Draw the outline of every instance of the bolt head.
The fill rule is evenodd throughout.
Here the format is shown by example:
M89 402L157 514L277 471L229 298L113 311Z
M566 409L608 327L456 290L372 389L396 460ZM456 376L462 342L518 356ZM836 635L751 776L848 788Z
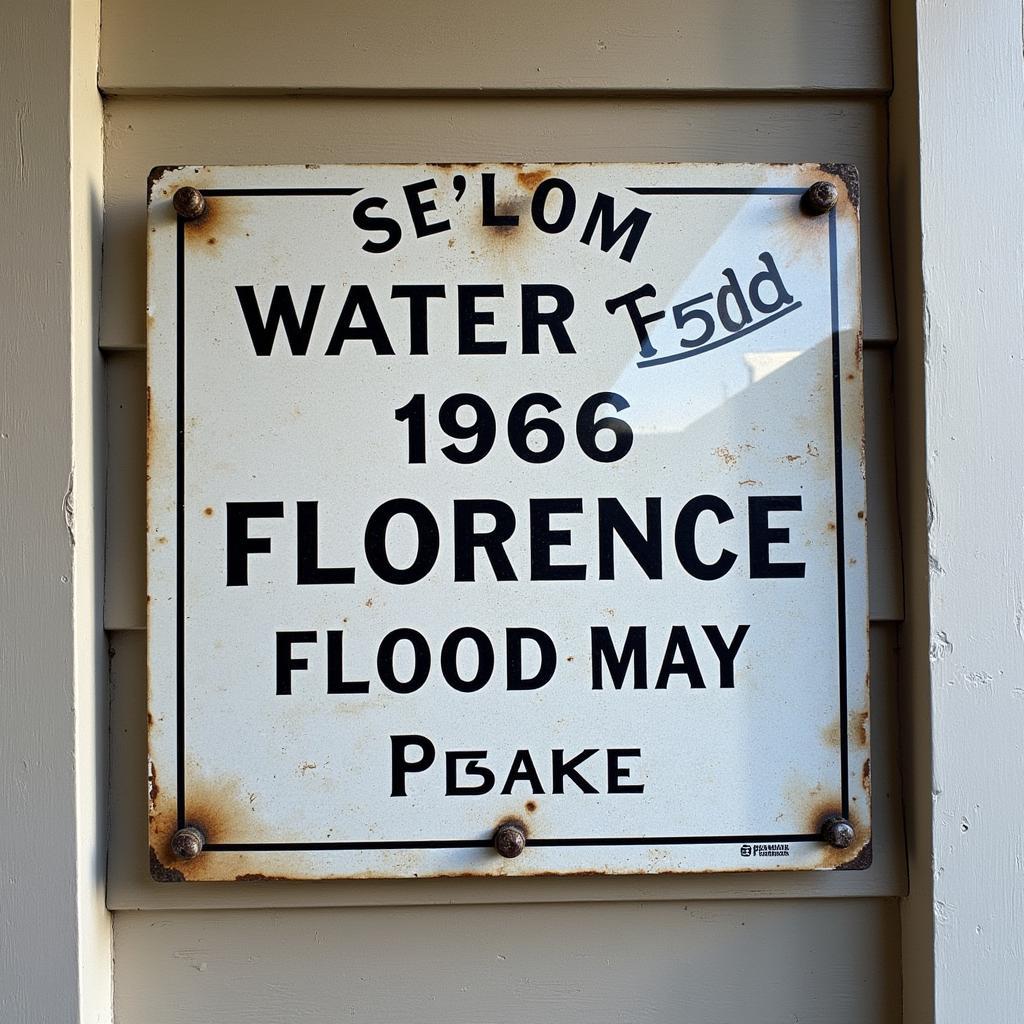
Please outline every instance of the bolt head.
M194 826L186 826L175 833L170 842L171 850L179 859L190 860L198 856L202 851L205 844L205 837L200 829Z
M837 205L839 194L836 185L828 181L817 181L808 188L801 199L801 208L809 216L819 216L827 213Z
M200 190L190 186L185 186L176 190L172 199L172 204L175 210L183 219L190 220L196 219L205 213L207 206L205 198Z
M840 816L834 816L827 819L822 826L821 834L824 841L834 848L845 849L851 845L855 836L855 831L851 823L846 819Z
M525 849L527 840L525 830L515 822L506 822L498 827L494 835L494 845L496 850L502 857L509 858L518 857Z

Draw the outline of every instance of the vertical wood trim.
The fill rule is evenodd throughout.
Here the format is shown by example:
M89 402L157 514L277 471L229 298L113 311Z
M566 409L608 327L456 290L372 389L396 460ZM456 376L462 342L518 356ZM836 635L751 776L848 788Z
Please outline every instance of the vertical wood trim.
M422 0L418 3L360 3L349 0L305 0L297 5L270 0L179 0L172 8L153 0L104 0L101 86L108 94L121 92L157 94L210 93L292 94L305 91L346 95L534 94L687 93L699 95L752 92L885 93L891 84L885 0L635 0L629 4L613 0L522 0L508 8L485 8L471 0Z
M1024 467L1020 455L1024 375L1019 326L1024 318L1024 199L1019 184L1023 143L1024 67L1021 0L991 0L982 7L918 0L915 5L894 4L897 49L892 208L904 218L894 236L902 242L901 370L910 435L906 440L902 470L910 588L904 662L909 699L911 896L903 912L906 1020L955 1024L968 1020L1019 1020L1024 1000L1020 858L1024 835L1015 784L1024 774L1024 695Z
M100 1024L111 1019L111 929L102 891L105 854L105 646L99 613L102 572L102 467L96 341L101 204L102 116L96 82L99 12L98 0L57 0L13 5L0 42L0 64L4 71L0 113L8 144L0 148L0 259L5 269L0 282L0 514L0 619L5 627L0 653L0 887L0 1018L12 1024L64 1021Z
M76 872L78 935L77 949L79 1017L83 1024L103 1024L112 1020L113 952L112 918L106 907L106 871L108 795L108 652L103 620L106 466L104 379L102 359L98 344L103 210L103 101L97 84L100 24L100 0L68 0L71 25L70 54L70 219L68 224L72 369L73 551L74 707L75 749L72 764L76 789Z

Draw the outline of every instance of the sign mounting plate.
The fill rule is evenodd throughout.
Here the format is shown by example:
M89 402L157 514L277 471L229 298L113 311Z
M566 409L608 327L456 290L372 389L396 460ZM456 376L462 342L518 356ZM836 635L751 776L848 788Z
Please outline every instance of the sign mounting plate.
M151 176L149 235L149 529L150 841L154 877L169 880L680 872L861 867L870 862L866 564L857 174L842 165L496 165L162 168ZM816 216L801 197L818 181L839 199Z

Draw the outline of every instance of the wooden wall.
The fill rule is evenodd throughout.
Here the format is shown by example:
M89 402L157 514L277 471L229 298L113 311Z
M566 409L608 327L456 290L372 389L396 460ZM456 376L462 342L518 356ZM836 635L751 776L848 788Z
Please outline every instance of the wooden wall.
M106 623L112 639L112 827L108 898L115 913L115 1003L120 1024L151 1024L182 1019L234 1022L438 1021L837 1022L864 1024L900 1020L899 917L895 898L907 890L897 746L896 625L904 615L895 494L892 371L896 335L887 190L887 96L891 85L887 4L873 0L724 0L522 3L512 12L464 2L363 4L304 0L286 4L183 0L171 9L148 0L104 0L100 82L106 94L105 232L100 337L106 360L109 444ZM460 160L845 161L861 171L872 647L874 863L866 872L625 878L298 883L162 886L148 880L145 840L145 181L150 166L165 164L319 163Z

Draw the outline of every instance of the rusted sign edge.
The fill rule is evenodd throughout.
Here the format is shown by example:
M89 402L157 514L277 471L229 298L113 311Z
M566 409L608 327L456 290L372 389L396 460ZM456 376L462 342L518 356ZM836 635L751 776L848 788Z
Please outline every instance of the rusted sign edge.
M233 875L226 863L216 869L208 862L177 859L169 847L171 835L183 824L196 824L214 845L228 824L231 794L190 795L188 815L168 814L168 794L159 787L155 762L150 761L150 857L152 877L158 881L226 880ZM865 678L863 706L847 709L847 731L852 752L847 777L859 766L859 792L850 794L852 803L863 799L863 807L846 806L846 816L853 822L857 839L849 848L838 850L825 846L815 866L798 870L831 869L860 870L871 866L870 805L870 745L867 726L869 681ZM775 165L828 177L841 190L835 216L859 222L859 179L856 168L849 164L823 163L815 165ZM387 165L443 170L476 169L482 166L518 169L523 186L534 184L556 170L588 165L576 163L434 164ZM166 198L167 186L184 184L176 175L197 175L206 187L219 168L167 166L154 168L147 183L150 206L156 198ZM431 872L413 877L451 878L464 877L561 877L610 875L606 870L505 872L498 863L493 871ZM298 858L260 858L267 873L247 870L234 873L235 880L314 880L307 874L293 872ZM187 244L215 244L214 230L227 213L211 203L206 213L185 226ZM809 797L804 816L809 835L818 835L824 822L842 811L831 801L817 802ZM153 471L152 459L158 425L147 401L147 479ZM402 877L390 868L383 871L317 876L321 878L374 879ZM683 874L706 873L695 869L636 868L614 874ZM731 868L723 873L788 870L786 865L752 863L750 867ZM251 867L251 856L226 852L219 855L237 861L239 867ZM862 376L862 334L858 334L855 350L856 374ZM863 439L863 405L857 429ZM490 845L490 837L480 839L481 848ZM162 184L165 196L153 195ZM857 517L864 519L867 511L860 508ZM155 727L150 715L150 732ZM860 467L863 480L863 453Z

